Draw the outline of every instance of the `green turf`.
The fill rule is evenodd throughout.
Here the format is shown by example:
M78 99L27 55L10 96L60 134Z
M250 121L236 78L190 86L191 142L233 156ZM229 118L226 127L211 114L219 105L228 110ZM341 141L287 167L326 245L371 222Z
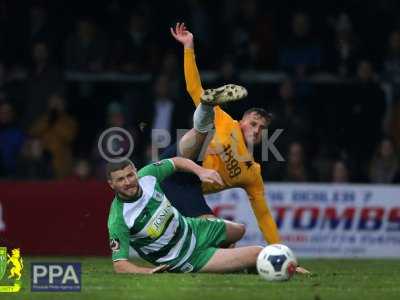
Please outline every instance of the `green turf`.
M292 281L273 283L264 281L258 275L238 274L213 275L207 274L172 274L142 275L114 274L109 258L29 258L25 257L25 272L23 278L23 290L15 295L0 293L0 299L123 299L174 299L204 299L208 300L221 299L261 299L265 300L280 299L311 299L315 300L338 299L367 300L400 299L400 260L302 260L303 265L314 272L313 277L296 276ZM30 292L30 263L36 261L73 261L82 263L82 292L59 293L53 292Z

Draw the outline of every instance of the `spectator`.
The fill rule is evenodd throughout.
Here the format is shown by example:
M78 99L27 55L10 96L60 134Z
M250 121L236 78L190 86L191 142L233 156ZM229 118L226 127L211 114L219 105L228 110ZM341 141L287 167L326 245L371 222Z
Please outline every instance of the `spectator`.
M56 178L61 178L70 175L72 166L72 148L77 132L77 124L74 118L67 113L65 109L65 100L63 96L59 94L52 94L49 98L47 111L38 118L33 124L30 133L33 137L40 139L44 150L50 154L52 167Z
M196 32L196 39L202 44L207 45L210 39L209 30L209 23L210 25L209 15L206 10L205 3L204 1L196 0L189 0L188 2L190 14L192 32Z
M104 71L106 59L107 58L108 46L107 40L97 27L92 18L88 17L81 17L76 23L76 28L74 33L69 36L66 45L66 68L71 71L94 72Z
M300 78L311 69L318 69L321 63L321 50L317 40L312 37L310 28L311 26L308 15L304 13L297 13L293 15L292 24L292 31L288 41L286 43L281 50L280 63L281 68L288 71L296 73Z
M80 158L82 159L77 159L74 164L72 175L70 179L74 181L86 181L92 179L92 171L91 166L88 160L84 159Z
M331 182L336 183L346 183L350 182L350 178L349 169L347 165L344 161L340 160L337 161L333 163L332 171Z
M32 47L32 65L29 73L29 77L27 83L28 100L26 104L25 110L24 125L28 126L41 114L46 110L47 100L52 93L63 90L63 76L60 70L52 63L51 56L49 52L48 44L45 42L39 41L41 42L35 42Z
M238 1L238 9L236 15L231 21L232 23L226 24L225 33L218 33L225 36L226 32L231 33L223 44L225 53L228 52L233 54L237 67L247 69L262 69L273 66L274 62L275 46L274 47L273 21L271 14L267 13L265 9L261 7L260 1L252 0L247 0L243 1ZM228 5L232 5L231 0Z
M173 115L175 107L175 103L171 98L171 93L170 89L169 80L166 75L159 76L154 85L154 92L155 100L154 98L153 119L152 128L165 130L169 133L171 133L173 119Z
M144 163L145 165L148 164L156 162L160 160L160 149L154 144L156 143L150 143L146 146L145 150Z
M7 72L6 68L4 64L4 62L0 61L0 92L5 94L6 93L5 89L6 91L7 76Z
M37 41L41 41L45 40L50 42L52 38L50 34L51 31L49 27L48 17L48 13L45 7L35 4L30 8L29 15L30 13L29 20L29 39L30 43L29 48L31 48L32 44Z
M337 19L334 25L335 35L334 40L334 44L329 45L329 49L327 55L328 69L342 77L349 77L354 75L355 73L357 61L360 55L360 42L353 29L353 25L348 15L343 12Z
M391 109L390 108L389 121L389 134L393 139L394 146L396 149L400 149L400 99L399 99L393 103Z
M6 31L7 25L7 18L9 17L6 10L2 9L1 13L0 14L0 58L3 59L6 57L6 49L7 42L6 44L7 36L7 29Z
M385 138L380 142L374 155L370 163L369 174L369 178L371 182L376 183L392 183L396 175L399 170L399 166L398 157L395 151L393 143L389 138Z
M0 60L0 102L6 102L9 100L14 100L10 98L15 94L15 88L11 82L8 70L4 62ZM14 105L13 106L15 107L15 103L13 103Z
M110 36L114 36L114 35L118 34L123 26L123 17L124 13L121 1L119 0L112 0L107 2L105 5L105 16L103 17L107 18L107 30L110 34Z
M161 64L161 68L159 72L161 78L165 75L168 80L169 89L168 87L169 92L168 92L171 97L178 99L182 92L182 78L180 74L181 70L181 65L179 64L179 60L176 54L172 52L168 51L164 56Z
M358 79L357 84L351 89L347 95L350 100L345 103L342 114L342 123L345 129L344 142L348 149L351 156L359 158L359 164L362 164L372 156L371 149L375 149L383 130L383 119L386 105L383 91L375 79L375 74L372 64L368 61L361 61L358 66L357 75Z
M17 125L15 121L14 109L9 102L0 102L0 177L4 177L11 178L16 175L17 159L19 155L23 145L25 138L23 131Z
M394 84L395 88L394 90L396 98L400 96L400 30L396 30L391 33L389 37L388 47L386 56L384 60L383 67L383 78Z
M124 72L135 73L152 70L159 64L159 56L156 49L159 48L155 44L154 33L150 31L151 28L149 23L147 14L140 11L134 11L130 16L127 31L122 36L118 38L112 49L111 64L114 69Z
M308 111L309 109L307 104L296 96L296 90L293 81L289 80L284 80L279 88L279 98L270 105L270 109L273 115L273 120L271 129L284 129L285 131L280 138L278 142L279 147L286 149L288 146L290 141L297 140L307 140L309 137L311 128L310 117Z
M400 79L400 30L396 30L391 33L389 37L387 53L385 59L384 63L384 67L385 75L389 78L399 82Z
M115 127L122 128L128 132L134 144L132 146L125 136L121 136L125 139L121 140L115 139L111 140L111 146L114 151L118 151L122 148L123 152L117 156L125 156L129 151L129 147L134 146L131 159L140 164L141 166L144 143L142 140L141 133L138 126L131 127L127 122L125 115L126 108L117 101L113 101L108 104L106 112L106 127L100 132L98 134L92 149L93 166L94 170L94 176L98 179L105 180L105 172L106 158L114 158L115 154L113 155L109 149L107 144L105 144L110 136L109 134L113 134L113 131L103 137L102 144L101 143L102 150L107 157L103 157L100 152L98 146L100 136L105 132L105 131Z
M43 179L47 179L54 178L50 158L47 152L43 148L42 142L36 138L30 138L28 137L23 145L20 157L18 158L17 167L17 174L18 178L34 180Z
M316 171L317 176L317 180L321 182L329 182L331 179L331 171L333 163L332 158L332 150L331 145L323 144L323 143L318 146L320 147L319 148L317 154L313 157L312 164L313 169Z
M310 169L307 165L304 153L304 149L301 143L297 142L294 142L289 145L288 151L287 162L283 171L282 181L295 182L305 182L312 181L313 179L312 173Z
M240 80L237 71L234 59L231 55L228 55L224 56L219 66L219 75L216 81L215 86L221 86L227 83L233 83L240 84Z

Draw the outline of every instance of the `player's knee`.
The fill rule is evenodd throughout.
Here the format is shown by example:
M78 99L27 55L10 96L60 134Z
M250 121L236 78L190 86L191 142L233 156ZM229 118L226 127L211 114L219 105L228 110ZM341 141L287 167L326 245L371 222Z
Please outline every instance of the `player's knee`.
M246 230L244 225L239 223L232 222L230 221L224 220L224 221L226 225L227 237L230 243L234 243L241 239L245 233Z
M237 228L235 228L237 232L238 240L240 240L244 235L246 231L246 228L244 224L237 223L235 227Z

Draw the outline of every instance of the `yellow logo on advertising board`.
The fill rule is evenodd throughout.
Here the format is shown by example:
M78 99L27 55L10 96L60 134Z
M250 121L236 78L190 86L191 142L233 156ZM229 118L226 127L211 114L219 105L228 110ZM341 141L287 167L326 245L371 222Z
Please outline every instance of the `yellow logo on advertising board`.
M7 271L7 266L11 266L10 267L9 273L6 279L14 281L13 285L0 285L0 292L18 292L21 288L21 279L23 268L23 260L20 253L20 249L13 249L11 252L11 257L7 252L7 247L0 247L0 283Z

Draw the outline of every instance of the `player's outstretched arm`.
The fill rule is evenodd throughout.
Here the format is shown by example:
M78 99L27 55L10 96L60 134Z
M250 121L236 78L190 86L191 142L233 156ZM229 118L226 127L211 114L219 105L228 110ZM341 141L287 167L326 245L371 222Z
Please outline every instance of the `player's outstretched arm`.
M280 243L281 241L278 229L276 223L268 206L264 191L264 183L260 173L256 173L251 179L248 184L244 187L248 196L251 205L255 216L256 216L257 222L265 240L270 244Z
M216 183L222 185L223 185L223 181L218 172L214 170L204 168L198 165L192 161L188 159L181 157L175 157L171 159L173 162L177 171L189 172L194 174L198 176L202 182L212 183Z
M153 268L140 267L126 260L119 260L113 262L114 269L116 273L121 273L142 274L149 274L160 273L168 270L170 266L166 265L161 265L157 267Z
M200 105L200 98L203 93L203 89L202 86L199 72L197 67L195 58L194 49L193 34L187 30L184 23L176 23L175 29L170 28L171 33L174 38L184 46L184 72L186 84L186 88L196 106Z

